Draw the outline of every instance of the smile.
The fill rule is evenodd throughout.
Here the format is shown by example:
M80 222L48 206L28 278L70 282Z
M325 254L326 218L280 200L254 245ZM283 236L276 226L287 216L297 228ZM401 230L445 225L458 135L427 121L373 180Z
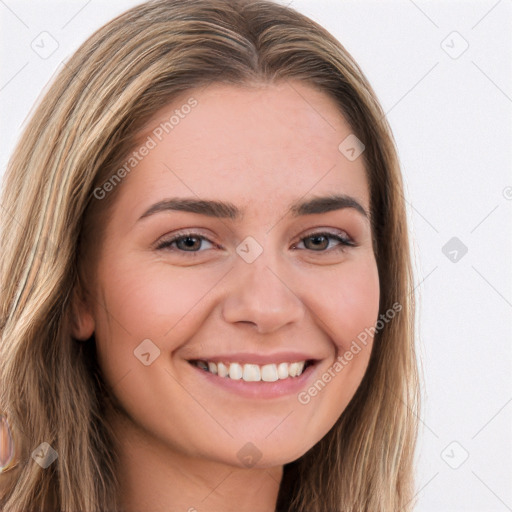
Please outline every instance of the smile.
M191 364L207 372L215 375L233 380L242 380L248 382L256 382L260 381L267 382L272 382L300 376L309 366L313 364L313 361L283 362L276 364L274 363L261 365L255 364L243 364L236 362L227 363L201 360L191 360Z

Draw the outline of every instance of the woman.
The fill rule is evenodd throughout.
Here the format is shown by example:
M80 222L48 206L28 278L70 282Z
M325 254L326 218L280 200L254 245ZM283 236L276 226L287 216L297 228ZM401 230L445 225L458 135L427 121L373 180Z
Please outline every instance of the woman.
M413 461L419 402L411 270L401 176L391 131L370 85L345 49L323 28L291 9L268 1L196 0L185 2L156 0L131 9L93 34L67 63L35 111L13 155L4 179L1 244L1 382L2 438L1 511L127 511L380 511L413 510Z

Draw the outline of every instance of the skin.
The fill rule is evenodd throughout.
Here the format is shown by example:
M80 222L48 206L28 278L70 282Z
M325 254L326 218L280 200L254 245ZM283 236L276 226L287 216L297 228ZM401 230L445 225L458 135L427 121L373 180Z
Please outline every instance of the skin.
M121 462L119 472L123 505L126 511L271 512L275 507L283 465L300 457L331 429L357 390L368 364L372 340L307 404L299 403L296 393L272 399L244 398L215 385L205 385L186 359L203 354L243 352L267 354L291 350L314 354L318 360L308 386L322 376L365 328L375 325L379 306L379 280L368 218L351 208L293 218L287 207L292 201L336 193L350 195L369 212L370 200L363 158L349 161L337 147L352 131L331 98L301 81L241 88L218 84L190 91L157 113L139 136L141 142L191 96L199 103L122 181L91 274L89 299L79 304L74 336L85 340L95 332L100 366L124 412L109 418L117 432ZM151 205L171 196L229 201L245 211L242 219L235 221L179 211L165 211L137 220ZM157 250L156 245L186 227L209 240L195 243L196 255L183 245ZM160 349L160 355L147 367L134 356L134 350L147 338ZM250 235L264 250L251 264L240 257L235 248ZM308 234L325 231L350 237L357 245L345 247L331 237L315 246ZM255 465L249 468L236 454L250 441L262 455Z

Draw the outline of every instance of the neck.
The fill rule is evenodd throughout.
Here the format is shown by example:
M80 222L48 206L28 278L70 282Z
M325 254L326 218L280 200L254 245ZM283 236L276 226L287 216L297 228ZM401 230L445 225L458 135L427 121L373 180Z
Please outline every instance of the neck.
M162 443L139 430L130 419L118 419L112 424L116 431L119 462L118 469L120 509L124 512L139 512L151 510L153 512L274 512L283 471L283 466L268 468L242 468L213 460L191 456Z

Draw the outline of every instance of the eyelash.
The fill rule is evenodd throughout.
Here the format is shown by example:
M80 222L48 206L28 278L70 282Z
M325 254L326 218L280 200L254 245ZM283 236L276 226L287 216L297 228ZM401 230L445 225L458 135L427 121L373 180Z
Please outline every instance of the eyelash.
M190 254L196 257L201 251L186 251L179 249L171 249L172 244L182 239L185 239L191 237L207 241L215 245L215 244L199 233L191 232L186 232L184 233L180 233L176 235L171 239L162 241L156 248L158 250L164 250L177 251L186 254ZM300 243L305 239L322 236L336 240L341 243L334 248L335 251L345 251L349 247L355 247L356 245L349 237L345 238L340 235L333 233L320 231L311 233L300 239ZM332 252L333 248L317 251L309 249L304 249L315 253L327 253Z

